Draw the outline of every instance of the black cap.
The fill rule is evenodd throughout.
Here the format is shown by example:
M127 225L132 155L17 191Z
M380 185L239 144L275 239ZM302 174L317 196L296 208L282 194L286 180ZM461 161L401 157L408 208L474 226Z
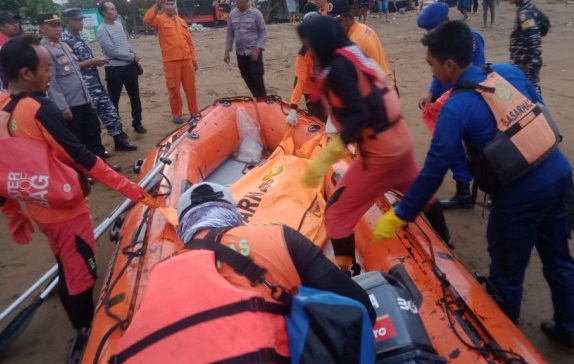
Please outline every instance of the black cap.
M37 18L37 23L40 25L44 23L48 23L61 22L61 19L57 13L53 13L51 12L49 13L40 13Z
M17 15L13 15L13 14L7 11L0 11L0 24L11 23L21 19L21 16Z
M350 13L351 9L348 0L330 0L330 1L328 5L328 15L334 17L336 17L346 13Z
M64 10L62 13L62 18L65 19L71 19L76 20L80 19L85 18L82 13L80 8L71 8Z

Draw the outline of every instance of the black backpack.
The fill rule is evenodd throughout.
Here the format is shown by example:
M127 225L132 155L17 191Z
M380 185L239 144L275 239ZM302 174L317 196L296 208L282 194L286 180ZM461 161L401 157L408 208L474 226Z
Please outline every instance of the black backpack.
M537 10L537 15L536 17L537 25L540 31L542 37L546 36L551 28L551 24L550 20L548 16L538 9Z

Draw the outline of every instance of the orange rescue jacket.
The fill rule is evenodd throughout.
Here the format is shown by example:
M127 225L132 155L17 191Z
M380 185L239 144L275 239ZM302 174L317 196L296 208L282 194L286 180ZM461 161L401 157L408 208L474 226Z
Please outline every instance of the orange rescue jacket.
M274 307L281 306L271 296L270 290L262 285L252 287L247 278L237 274L228 266L215 261L214 252L202 250L184 250L175 256L157 264L152 270L140 308L136 312L130 325L119 342L119 354L110 362L147 363L210 363L225 360L237 361L254 353L262 353L268 359L262 362L274 362L274 353L279 354L275 359L284 359L289 356L288 342L284 318L281 314L255 310L245 310L230 314L224 310L241 305L241 301L251 302L254 307ZM270 226L240 226L232 229L222 236L221 243L253 259L255 263L267 269L266 279L291 291L301 284L298 274L291 260L282 232L282 225ZM142 349L141 345L143 338L151 338L151 343ZM179 321L189 323L180 327L175 323ZM161 331L170 331L169 335L160 336ZM223 316L216 315L223 311Z
M370 105L381 112L372 112L371 127L362 128L359 144L360 150L364 158L375 164L384 163L389 159L403 154L413 147L413 140L407 125L402 116L401 104L392 81L379 70L374 69L365 63L364 55L354 53L357 49L352 47L340 48L337 53L345 57L354 64L358 77L358 89L366 106ZM344 107L343 101L331 90L327 90L323 97L324 102L333 109ZM333 123L339 130L343 129L343 124L332 111L330 117Z
M12 115L10 125L12 137L33 139L46 141L55 152L56 156L64 163L79 171L86 172L86 169L75 163L73 159L35 117L42 105L38 101L31 97L25 97L19 101ZM56 207L45 207L31 203L26 203L26 208L30 216L34 221L42 223L60 223L71 219L89 211L87 200L84 200L73 207L60 208ZM10 93L2 93L0 96L0 110L4 108L10 100ZM8 154L11 151L3 151Z
M157 30L162 54L163 62L191 59L196 61L196 54L192 38L186 22L178 16L171 17L166 14L158 14L154 6L148 10L144 16L144 21L151 27Z
M492 141L486 144L481 152L486 158L483 162L489 163L489 168L482 168L476 163L481 158L472 158L469 166L471 171L486 170L495 175L498 182L503 186L521 177L546 158L557 146L561 138L557 127L552 117L544 105L532 102L507 81L486 65L484 69L488 73L486 80L479 84L464 84L455 88L455 92L459 89L473 89L480 93L494 115L497 125L498 132ZM471 154L476 157L477 152L470 150ZM478 180L483 180L483 177L474 177Z

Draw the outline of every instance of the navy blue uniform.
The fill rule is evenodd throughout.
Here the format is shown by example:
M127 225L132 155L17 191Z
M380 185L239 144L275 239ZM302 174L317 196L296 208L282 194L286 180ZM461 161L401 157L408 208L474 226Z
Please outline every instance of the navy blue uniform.
M547 158L529 172L492 195L493 202L487 229L488 250L491 258L490 277L503 301L502 308L509 317L516 322L519 316L522 294L522 284L532 248L536 247L542 260L544 275L550 286L554 308L554 322L566 332L574 332L574 260L570 254L568 245L569 224L563 198L571 183L572 167L559 149L555 149ZM479 151L495 136L497 129L493 114L481 95L474 91L460 91L453 94L447 101L440 112L434 136L422 171L396 208L396 214L403 220L412 221L439 187L445 174L452 163L462 158L465 152L461 142ZM541 102L541 97L519 68L509 64L497 64L493 69L533 102ZM475 83L483 82L487 75L478 66L472 66L459 77L458 84L467 81Z
M527 76L539 93L541 92L540 85L539 73L542 66L542 43L540 30L536 20L538 17L538 9L528 0L523 0L517 7L517 15L512 33L510 37L510 58L511 62L523 68Z
M472 64L478 66L486 64L484 38L476 31L471 29L472 34L474 39L473 43ZM466 166L466 158L463 154L460 160L452 164L451 168L453 175L453 179L458 182L470 182L473 178ZM438 79L433 77L429 91L433 96L434 99L438 98L445 92L451 89L453 85L449 83L442 84Z
M120 117L108 94L101 81L97 68L93 67L86 67L81 69L81 74L86 85L96 112L101 122L107 130L109 136L114 137L124 135ZM77 34L76 35L66 32L62 35L61 40L69 45L80 62L94 58L93 52L87 41L81 35Z

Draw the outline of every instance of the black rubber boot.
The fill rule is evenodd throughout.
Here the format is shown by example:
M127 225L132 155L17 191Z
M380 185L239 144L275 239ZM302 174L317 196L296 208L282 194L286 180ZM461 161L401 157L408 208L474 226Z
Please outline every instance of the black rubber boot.
M555 342L568 348L574 348L574 333L565 331L559 327L553 322L543 322L540 328L549 338Z
M470 188L470 182L460 182L456 181L456 194L452 198L445 200L441 200L439 201L442 207L447 210L463 208L473 208L475 204L475 196L471 193Z
M350 274L352 275L351 271L356 263L355 256L355 242L354 233L344 238L338 239L331 239L333 247L335 258L335 262L338 267L344 272L351 272Z
M132 151L137 150L138 147L127 139L127 137L120 134L120 135L114 137L114 142L115 148L113 148L117 151Z
M447 245L452 251L454 249L454 245L451 239L449 231L444 217L442 205L436 200L428 209L425 213L425 215L431 226L439 236Z

